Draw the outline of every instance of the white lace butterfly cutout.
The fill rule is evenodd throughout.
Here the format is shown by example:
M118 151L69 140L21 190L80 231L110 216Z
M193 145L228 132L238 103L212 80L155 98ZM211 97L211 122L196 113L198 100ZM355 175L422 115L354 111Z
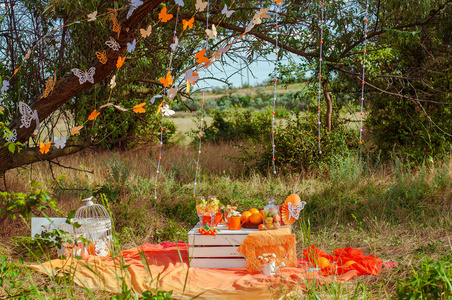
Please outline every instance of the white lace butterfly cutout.
M6 130L4 130L4 134L8 136L5 137L5 139L7 142L12 142L12 143L16 142L17 138L17 133L16 129L14 129L10 132L13 134L9 134Z
M109 251L108 246L106 242L102 240L98 240L100 241L95 242L95 251L94 251L96 256L103 257L107 257L109 253Z
M22 115L21 118L21 123L20 128L25 127L25 128L29 128L33 119L36 121L36 128L39 132L40 126L40 124L38 115L37 110L32 110L28 105L23 102L19 102L19 110Z
M221 13L226 15L227 19L228 18L232 15L232 13L236 12L233 10L228 10L227 6L225 3L223 10L222 9Z
M143 4L143 2L139 0L128 0L130 1L130 5L131 5L127 14L127 19L132 15L133 11L141 5Z
M304 207L306 203L305 201L302 201L295 205L294 206L292 202L287 203L288 208L289 212L289 220L292 218L298 220L300 212Z
M54 143L56 148L63 149L66 145L67 137L65 136L60 139L58 139L55 135L54 139Z
M162 108L161 111L163 115L164 116L168 117L176 113L174 112L176 111L170 110L170 109L169 105L165 104Z
M94 84L94 79L93 77L95 73L96 68L94 67L92 67L86 71L81 70L76 68L72 69L73 74L79 78L80 85L86 82L87 81L93 84Z
M119 51L119 50L121 47L119 43L111 37L110 36L110 40L105 42L106 45L115 51Z

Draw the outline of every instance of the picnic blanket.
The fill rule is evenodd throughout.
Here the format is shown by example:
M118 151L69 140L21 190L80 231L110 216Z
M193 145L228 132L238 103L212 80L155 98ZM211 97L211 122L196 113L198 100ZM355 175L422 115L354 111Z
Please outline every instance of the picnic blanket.
M265 276L258 272L250 273L245 268L235 269L202 269L189 267L188 246L183 242L174 243L165 242L157 245L145 244L138 247L120 252L115 258L90 256L84 260L69 258L65 260L57 259L37 265L31 265L30 268L50 276L59 276L70 273L74 283L85 288L101 290L113 293L120 293L124 283L129 288L140 294L145 291L157 289L165 291L173 291L172 297L176 299L189 299L197 296L200 299L277 299L292 293L301 293L306 287L307 280L315 280L321 283L333 281L346 281L358 275L369 274L377 275L382 266L381 260L372 256L364 256L361 250L351 248L343 249L336 249L334 257L313 246L305 250L305 257L298 260L298 266L281 268L277 275ZM336 271L313 269L313 261L320 257L328 257L332 262L336 259L347 261L352 259L356 262L344 268L336 268Z

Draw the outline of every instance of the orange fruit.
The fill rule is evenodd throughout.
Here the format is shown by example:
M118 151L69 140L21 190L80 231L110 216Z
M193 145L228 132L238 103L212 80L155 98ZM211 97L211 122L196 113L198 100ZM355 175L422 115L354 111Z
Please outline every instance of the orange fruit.
M266 230L266 227L262 224L261 223L258 227L259 230Z
M259 210L255 208L251 208L250 210L249 208L249 212L254 213L259 213Z
M263 223L263 219L262 215L258 212L256 212L252 214L249 219L250 223L255 224L259 224Z
M242 213L241 216L241 223L249 223L250 221L250 217L252 214L251 212L247 211L246 211Z
M264 216L264 210L262 210L258 212L262 215L263 218Z

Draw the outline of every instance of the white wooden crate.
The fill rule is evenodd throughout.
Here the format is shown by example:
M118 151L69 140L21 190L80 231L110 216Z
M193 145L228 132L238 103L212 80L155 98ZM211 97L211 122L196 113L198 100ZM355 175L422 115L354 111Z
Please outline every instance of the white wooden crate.
M198 268L246 268L246 260L237 250L238 248L249 233L254 231L258 231L258 229L253 229L243 228L239 230L229 230L226 225L221 224L217 227L220 231L216 236L206 235L201 235L198 230L200 228L198 223L188 234L189 248L190 266Z

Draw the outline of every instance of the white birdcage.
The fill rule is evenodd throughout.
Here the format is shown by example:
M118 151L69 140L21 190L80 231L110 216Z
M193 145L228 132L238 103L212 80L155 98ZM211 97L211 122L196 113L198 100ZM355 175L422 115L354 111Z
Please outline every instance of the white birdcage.
M87 201L86 205L79 208L75 213L75 217L70 220L72 224L64 223L59 226L59 230L67 232L74 237L75 240L81 237L93 243L95 250L93 254L99 256L106 256L110 253L109 248L111 239L112 225L110 215L103 205L96 204L91 201L93 197L86 198L81 201ZM74 227L73 223L79 224Z

